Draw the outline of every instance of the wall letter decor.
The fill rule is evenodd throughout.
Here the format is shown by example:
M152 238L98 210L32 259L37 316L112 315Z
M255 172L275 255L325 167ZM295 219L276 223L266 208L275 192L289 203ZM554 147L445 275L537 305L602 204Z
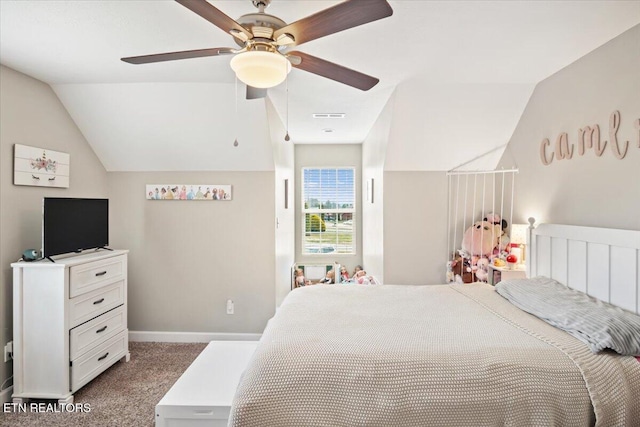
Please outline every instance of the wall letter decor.
M573 148L574 150L573 144L569 145L568 139L568 135L565 131L558 136L556 143L556 158L560 160L563 159L571 159L573 155Z
M14 185L20 185L46 187L69 188L70 159L69 154L41 148L15 144L14 147Z
M547 158L546 153L546 149L550 144L549 140L550 139L546 138L542 141L540 148L540 154L541 160L544 165L550 165L553 160L554 154L552 151L549 158Z
M574 149L573 144L569 142L569 137L566 132L562 132L558 136L555 143L555 149L549 152L546 150L550 146L550 142L548 138L544 138L540 145L540 156L541 162L545 165L550 165L554 160L568 160L573 157ZM597 157L601 157L607 146L608 141L601 141L600 126L596 124L578 129L578 152L579 156L583 156L588 149L593 149L594 153ZM620 116L620 112L617 110L611 113L609 120L609 134L611 151L616 158L622 159L626 156L629 146L629 141L619 142L617 136L621 121ZM640 118L633 123L638 133L638 148L640 148Z
M624 148L625 149L621 150L617 139L617 132L620 125L620 115L619 111L614 111L610 117L610 121L609 130L612 147L613 152L615 156L619 159L623 159L625 156L629 145L628 141L624 141Z
M578 130L579 136L579 147L578 151L580 156L585 154L586 149L592 149L595 145L599 147L600 141L600 130L599 125L595 124L593 127L587 126Z

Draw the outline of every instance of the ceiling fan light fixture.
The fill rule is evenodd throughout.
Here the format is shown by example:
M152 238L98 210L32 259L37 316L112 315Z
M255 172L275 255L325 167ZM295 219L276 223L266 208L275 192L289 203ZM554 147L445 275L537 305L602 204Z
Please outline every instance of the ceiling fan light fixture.
M260 51L247 51L236 55L232 58L230 64L238 79L247 85L258 88L268 88L276 86L283 82L291 69L291 65L287 59L282 55L276 52Z

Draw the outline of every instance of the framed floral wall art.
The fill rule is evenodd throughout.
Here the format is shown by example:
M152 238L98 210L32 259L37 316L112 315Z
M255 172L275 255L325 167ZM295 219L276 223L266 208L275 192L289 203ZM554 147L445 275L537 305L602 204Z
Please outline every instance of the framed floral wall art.
M46 149L16 144L14 146L14 185L20 185L46 187L69 188L70 163L70 155L66 153Z

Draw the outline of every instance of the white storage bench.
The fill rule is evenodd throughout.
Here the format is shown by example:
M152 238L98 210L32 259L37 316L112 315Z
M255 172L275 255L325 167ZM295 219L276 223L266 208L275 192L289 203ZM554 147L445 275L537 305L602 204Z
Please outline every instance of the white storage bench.
M156 427L192 427L197 426L226 427L234 394L242 374L258 344L258 341L212 341L194 361L156 406Z

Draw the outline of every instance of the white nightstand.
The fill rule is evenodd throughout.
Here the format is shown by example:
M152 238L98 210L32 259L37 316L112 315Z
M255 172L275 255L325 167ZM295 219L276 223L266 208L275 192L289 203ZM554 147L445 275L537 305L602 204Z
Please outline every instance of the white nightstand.
M526 270L524 265L520 268L497 267L491 264L488 267L488 283L493 286L502 280L515 279L522 278L526 278Z

